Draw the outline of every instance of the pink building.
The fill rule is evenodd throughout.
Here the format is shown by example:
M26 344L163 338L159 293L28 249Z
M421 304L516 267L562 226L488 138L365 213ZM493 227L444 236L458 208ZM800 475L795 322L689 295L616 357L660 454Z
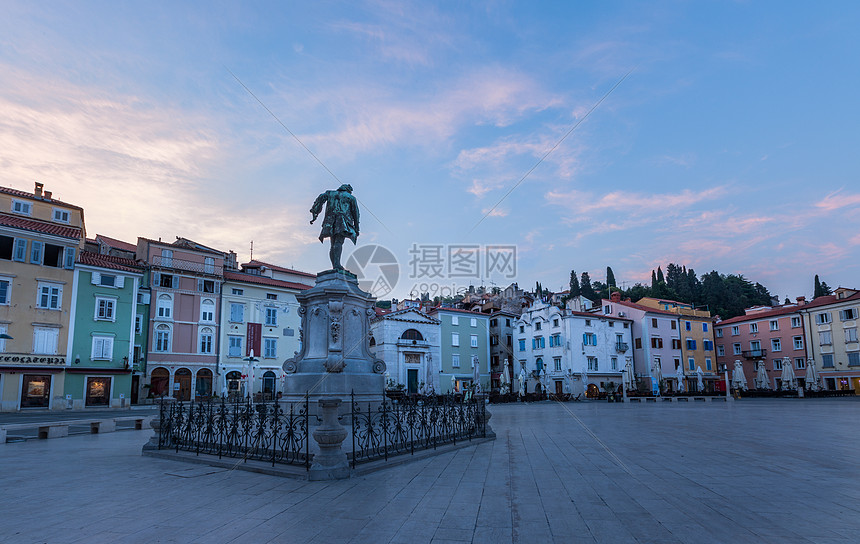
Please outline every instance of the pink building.
M734 370L734 361L741 360L748 389L756 389L757 365L764 364L769 380L769 386L773 389L779 388L782 371L783 357L789 358L801 385L805 382L807 351L803 321L799 310L805 303L805 297L798 297L797 303L774 307L757 306L745 310L745 315L715 323L715 341L718 366L728 368L731 374Z

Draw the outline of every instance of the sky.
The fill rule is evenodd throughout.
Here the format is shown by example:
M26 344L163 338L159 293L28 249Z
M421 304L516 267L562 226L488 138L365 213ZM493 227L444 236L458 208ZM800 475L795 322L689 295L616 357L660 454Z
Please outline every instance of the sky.
M860 4L853 2L467 2L6 2L0 24L0 185L29 191L38 180L59 199L84 207L88 237L101 234L133 242L139 236L172 240L178 235L249 259L252 240L256 259L313 272L329 269L328 248L318 242L319 224L309 225L309 209L318 193L351 183L363 214L357 248L347 241L344 260L363 246L381 246L392 253L400 268L390 296L405 297L420 290L442 295L471 283L563 289L573 268L601 281L610 265L620 286L649 281L651 270L671 261L704 272L740 273L781 297L811 296L815 273L831 286L860 287L860 61ZM382 269L353 257L352 270L371 280ZM495 269L486 260L501 246L516 258ZM481 258L480 269L469 268L475 255Z

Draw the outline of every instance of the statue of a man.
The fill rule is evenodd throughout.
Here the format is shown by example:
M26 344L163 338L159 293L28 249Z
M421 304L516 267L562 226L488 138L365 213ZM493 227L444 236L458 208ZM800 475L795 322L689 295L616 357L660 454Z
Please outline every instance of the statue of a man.
M344 270L340 262L344 239L349 238L355 245L359 232L359 211L355 197L351 194L353 189L350 184L343 184L338 189L324 192L317 197L310 211L313 217L309 223L313 224L322 210L323 205L327 204L319 241L323 242L324 238L330 238L331 243L330 254L331 265L334 270Z

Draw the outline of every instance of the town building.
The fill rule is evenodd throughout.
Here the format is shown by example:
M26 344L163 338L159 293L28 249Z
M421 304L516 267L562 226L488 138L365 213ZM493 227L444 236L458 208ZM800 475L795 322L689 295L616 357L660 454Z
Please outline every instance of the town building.
M138 287L144 271L133 260L82 250L76 263L72 285L69 294L72 298L69 333L70 339L66 357L71 363L66 366L64 390L69 407L76 409L95 407L128 407L133 400L132 365L134 354L134 333ZM97 250L97 242L86 244Z
M381 314L371 320L370 352L385 362L388 379L396 385L402 385L405 392L409 394L428 392L428 383L434 392L441 392L440 371L442 367L441 343L441 325L440 320L430 316L418 309L408 307L400 310Z
M860 342L858 338L857 326L860 321L860 290L839 287L833 294L816 298L804 306L799 311L803 318L806 345L809 357L814 360L821 377L823 387L827 390L852 390L860 394Z
M436 307L429 310L428 315L440 321L440 359L439 393L467 391L473 384L473 360L477 361L482 390L486 392L489 386L489 315L478 312L444 307Z
M515 361L513 334L514 330L514 323L520 315L507 311L499 310L489 314L490 356L491 390L499 390L501 383L501 374L504 369L504 361L508 360L508 384L513 384Z
M769 388L779 389L782 374L783 358L788 357L792 363L801 388L805 385L806 364L808 355L802 316L800 310L805 303L805 297L798 297L796 304L789 304L775 307L765 306L758 306L746 309L744 315L716 322L714 327L716 354L718 368L728 368L733 374L736 362L740 360L748 388L755 388L755 382L759 365L763 365L769 378Z
M64 372L70 363L68 359L70 315L74 296L72 287L76 259L86 240L83 208L54 199L50 191L45 191L42 183L36 182L32 193L0 186L0 410L11 411L28 408L66 408Z

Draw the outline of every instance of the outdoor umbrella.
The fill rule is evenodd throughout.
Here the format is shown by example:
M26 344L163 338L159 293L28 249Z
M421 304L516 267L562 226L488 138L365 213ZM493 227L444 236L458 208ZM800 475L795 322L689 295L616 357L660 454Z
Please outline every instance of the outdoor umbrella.
M820 377L816 368L814 359L808 359L807 363L805 385L806 389L813 391L819 391L821 388L820 381Z
M735 360L734 364L734 368L732 376L732 387L743 391L747 390L747 382L744 373L742 363L740 360Z
M503 367L503 371L500 380L500 384L503 395L509 393L509 362L507 358L505 358Z
M697 378L697 391L700 392L704 392L703 373L701 366L697 366L696 372Z
M658 387L658 392L660 389L660 384L663 378L662 373L661 363L659 360L655 360L654 365L654 372L653 374L657 381Z
M791 361L788 357L784 357L782 364L781 387L782 390L797 390L797 381Z
M685 377L683 369L683 366L679 364L676 368L676 373L678 381L678 392L682 393L685 392L686 386L685 381Z
M432 355L428 353L426 363L426 367L424 391L424 395L432 395L435 393L434 378L434 371L432 363Z
M626 371L624 374L625 385L624 383L625 388L629 391L634 389L633 384L634 377L634 373L632 363L629 359L625 366Z
M480 376L480 364L479 360L477 356L472 356L473 376L474 392L477 393L481 391Z
M757 364L756 387L759 389L771 389L770 382L766 370L764 361L759 361Z
M518 386L519 390L519 396L521 397L525 396L525 388L526 374L524 364L521 368L521 371L519 375L519 382Z
M583 365L581 372L581 379L583 383L583 393L587 396L589 382L588 380L587 367L587 363Z

